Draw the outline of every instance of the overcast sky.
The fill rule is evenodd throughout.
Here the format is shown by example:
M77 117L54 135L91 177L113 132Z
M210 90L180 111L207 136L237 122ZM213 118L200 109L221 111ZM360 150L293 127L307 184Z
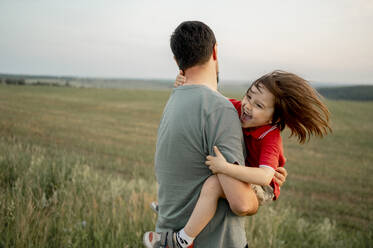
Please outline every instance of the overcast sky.
M187 20L200 20L209 25L215 33L218 43L218 52L220 67L220 77L224 80L251 80L274 69L284 69L298 74L312 81L373 84L373 0L302 0L212 1L190 0L181 1L169 0L162 1L126 0L0 0L0 73L10 73L107 77L158 78L174 78L177 71L169 45L170 35L180 22Z

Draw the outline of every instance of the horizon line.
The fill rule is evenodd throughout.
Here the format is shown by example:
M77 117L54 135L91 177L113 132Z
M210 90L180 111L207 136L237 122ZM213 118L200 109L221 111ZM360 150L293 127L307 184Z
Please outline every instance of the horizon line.
M157 77L150 78L146 77L142 78L138 77L112 76L113 77L97 76L85 76L61 74L60 75L48 74L38 74L16 73L10 73L0 72L0 76L13 76L32 77L57 78L80 79L88 79L95 80L99 79L104 80L138 80L161 81L173 81L173 78L155 78ZM347 86L348 85L373 85L373 80L370 82L361 82L357 83L349 82L337 82L313 80L306 80L312 84L326 84L343 85ZM238 85L246 83L249 83L255 79L248 80L238 79L224 79L220 82L231 82Z

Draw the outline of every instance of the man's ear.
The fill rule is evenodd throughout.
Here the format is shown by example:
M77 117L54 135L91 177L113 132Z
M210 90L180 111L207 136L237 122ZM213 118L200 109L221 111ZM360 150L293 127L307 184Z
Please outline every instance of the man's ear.
M217 43L215 43L213 50L213 59L216 60L217 60Z

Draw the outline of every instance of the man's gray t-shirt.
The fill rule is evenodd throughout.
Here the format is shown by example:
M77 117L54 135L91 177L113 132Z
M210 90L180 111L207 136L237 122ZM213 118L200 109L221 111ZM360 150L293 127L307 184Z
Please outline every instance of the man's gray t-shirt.
M157 180L159 184L158 196L159 206L159 213L157 222L156 231L172 230L177 231L185 226L196 204L204 181L212 174L205 164L206 156L213 153L213 146L217 146L228 162L244 164L243 148L244 144L240 122L235 108L226 98L219 93L203 85L184 85L173 90L166 106L159 126L155 158L155 168ZM244 227L244 218L234 215L226 200L220 198L215 216L194 241L194 248L214 248L225 247L239 248L246 246L246 239Z

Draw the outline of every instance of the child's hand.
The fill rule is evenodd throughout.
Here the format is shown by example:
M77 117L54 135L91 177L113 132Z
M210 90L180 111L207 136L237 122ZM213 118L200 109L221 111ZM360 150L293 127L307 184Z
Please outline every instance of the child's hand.
M288 174L287 170L283 167L278 167L276 170L274 178L275 178L276 184L277 182L279 186L282 187L282 186L286 180L286 178Z
M180 86L184 85L185 81L186 81L186 77L184 76L184 72L181 70L179 70L179 74L177 75L174 85L175 89L176 88Z
M227 166L229 166L224 157L216 146L213 147L216 157L211 155L207 156L207 159L205 163L213 173L213 174L222 173L223 173Z

